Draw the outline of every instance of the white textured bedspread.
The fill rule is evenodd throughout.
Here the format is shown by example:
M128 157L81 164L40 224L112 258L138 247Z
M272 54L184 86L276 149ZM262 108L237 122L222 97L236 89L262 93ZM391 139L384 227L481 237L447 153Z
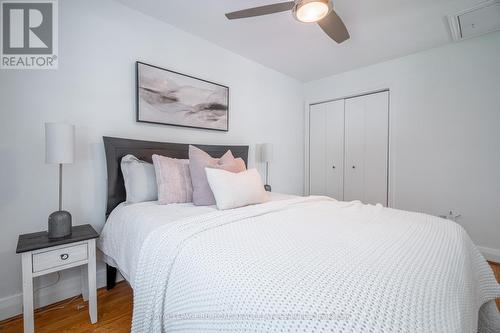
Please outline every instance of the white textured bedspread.
M482 332L500 332L498 313L492 300L500 294L500 289L491 270L464 230L455 223L427 215L362 204L358 202L339 202L322 196L279 201L227 211L216 211L189 217L158 227L147 236L141 249L135 274L133 332L356 332L391 332L412 333L477 332L479 317Z

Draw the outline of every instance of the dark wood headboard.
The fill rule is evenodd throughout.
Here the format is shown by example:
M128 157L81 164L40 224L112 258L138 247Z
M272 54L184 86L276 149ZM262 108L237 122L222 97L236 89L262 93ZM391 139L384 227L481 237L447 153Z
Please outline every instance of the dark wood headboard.
M103 137L105 149L107 168L107 201L106 216L108 216L117 205L126 200L126 195L123 177L120 165L122 157L128 154L131 154L142 160L147 161L152 163L152 155L156 154L179 159L188 159L188 150L189 144L158 142L153 142L119 138L109 137ZM248 159L248 146L201 145L199 144L191 144L205 151L214 157L221 157L227 150L231 150L234 156L242 158L247 165Z

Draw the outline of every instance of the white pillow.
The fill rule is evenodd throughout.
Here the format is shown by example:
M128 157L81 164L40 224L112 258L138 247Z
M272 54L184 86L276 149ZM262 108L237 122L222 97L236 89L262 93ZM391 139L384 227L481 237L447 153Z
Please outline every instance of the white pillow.
M121 169L123 174L126 193L126 199L127 203L135 203L147 201L156 201L158 197L157 183L156 181L155 170L153 164L140 160L132 155L125 155L121 161Z
M205 168L209 185L214 195L218 209L223 210L261 203L265 202L269 200L268 194L265 190L260 175L256 169L251 169L237 173L234 173L220 169L210 168Z

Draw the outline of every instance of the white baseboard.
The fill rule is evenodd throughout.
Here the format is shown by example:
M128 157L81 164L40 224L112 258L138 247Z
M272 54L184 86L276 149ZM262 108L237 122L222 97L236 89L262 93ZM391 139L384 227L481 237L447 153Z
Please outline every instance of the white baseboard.
M73 297L81 294L81 277L77 275L70 278L63 279L55 285L40 290L35 294L34 301L35 308L41 307ZM17 294L6 297L0 299L0 320L2 320L18 315L22 313L22 293ZM106 284L106 269L101 269L96 272L97 277L96 282L98 288L104 287ZM117 280L123 280L119 274Z
M478 248L485 258L489 261L500 263L500 249L495 249L486 247L478 246Z

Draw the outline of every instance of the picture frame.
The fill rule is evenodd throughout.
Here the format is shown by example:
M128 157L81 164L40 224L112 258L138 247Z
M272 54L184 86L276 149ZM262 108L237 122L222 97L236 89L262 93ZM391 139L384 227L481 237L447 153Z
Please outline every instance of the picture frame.
M224 85L142 62L136 60L136 122L148 123L228 132L229 128L229 87Z

